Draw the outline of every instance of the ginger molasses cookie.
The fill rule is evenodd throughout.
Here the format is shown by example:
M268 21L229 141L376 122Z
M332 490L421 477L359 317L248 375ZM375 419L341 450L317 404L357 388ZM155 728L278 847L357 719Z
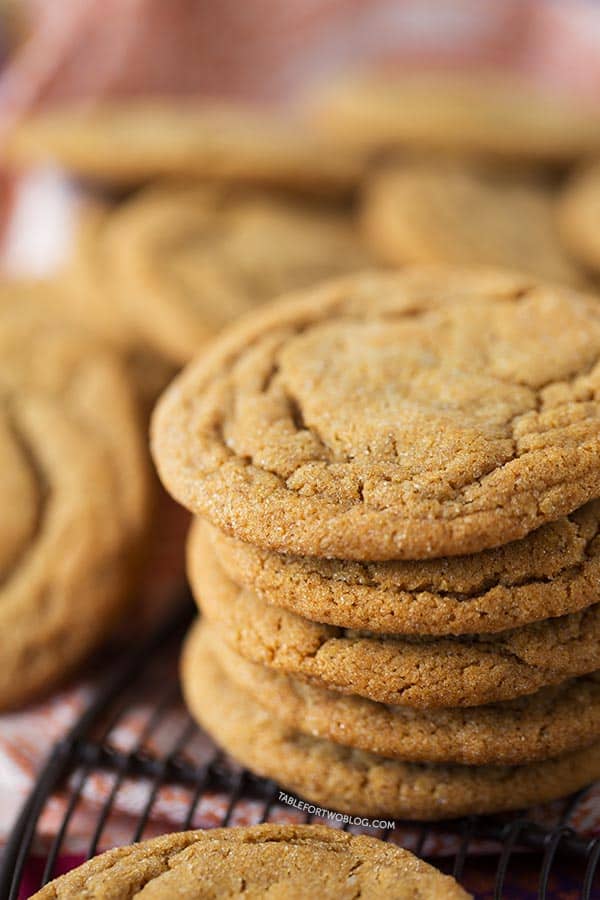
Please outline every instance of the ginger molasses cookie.
M521 539L500 547L465 556L416 561L360 562L278 554L232 538L212 526L207 531L219 563L233 581L253 591L266 602L286 609L312 620L342 627L389 633L445 635L501 631L581 610L598 602L600 577L600 501L592 501L574 512L544 526Z
M364 266L368 259L347 212L333 206L266 192L195 185L151 187L126 203L114 215L106 236L111 261L130 315L151 346L175 362L185 362L197 354L211 335L245 312L289 290L307 287L329 276L346 273Z
M375 172L367 183L363 198L361 219L365 236L375 256L385 263L396 265L407 263L435 263L496 265L529 273L537 277L562 284L583 285L584 275L569 258L560 240L555 221L554 192L549 186L530 177L508 174L458 163L428 161L415 161L396 165Z
M254 701L247 692L238 688L225 676L213 653L205 653L200 657L190 654L187 646L183 658L183 690L190 711L217 742L239 762L262 776L274 779L284 788L318 805L348 814L413 819L442 819L471 814L490 813L521 808L567 795L594 781L600 774L600 743L552 760L518 766L473 766L406 763L347 747L301 733L279 721L272 712Z
M164 898L177 897L198 900L217 898L263 898L267 896L286 898L318 897L327 900L360 897L367 900L468 900L469 896L453 878L442 874L404 849L364 835L353 835L321 825L281 825L268 823L262 825L173 833L129 846L110 850L57 879L35 894L32 900L74 900L83 896L90 900L99 900L108 896L116 898Z
M37 113L20 122L6 140L6 156L13 165L25 166L51 160L78 176L114 185L131 186L164 177L196 177L204 180L239 181L321 193L347 191L356 186L363 170L361 158L308 134L306 128L287 124L265 111L226 104L175 101L122 100L98 103L94 105L67 106Z
M600 677L598 673L565 682L557 687L545 688L532 695L503 703L479 707L420 710L377 703L361 697L332 691L248 660L233 651L204 620L197 624L188 638L188 654L199 658L212 649L228 679L288 726L302 733L402 761L441 763L515 765L555 757L590 745L600 739Z
M393 149L404 149L476 156L511 162L527 163L566 164L600 149L600 115L595 105L556 91L544 89L522 79L479 72L475 75L440 71L416 73L368 73L331 84L311 101L310 115L319 132L347 147L372 152Z
M577 260L597 274L600 270L600 239L598 234L600 223L600 163L586 165L576 172L566 184L560 196L557 207L557 221L560 232L565 244Z
M32 295L17 286L3 286L0 296L0 506L1 512L0 539L0 708L18 706L53 685L95 648L125 609L147 519L147 468L145 446L129 381L118 358L76 328L60 322Z
M159 395L175 373L174 366L169 362L146 341L129 310L120 281L116 275L107 243L107 235L116 208L93 200L82 208L76 232L73 254L59 280L66 313L82 326L117 350L125 362L145 408L149 411Z
M511 699L600 668L600 603L580 612L492 635L479 634L453 638L408 637L403 635L377 635L367 631L349 630L314 622L260 600L255 594L232 583L218 563L200 521L193 527L188 556L188 574L193 592L205 616L232 649L247 659L346 693L355 694L385 703L419 707L476 706Z
M408 267L399 273L367 272L330 282L251 314L221 337L163 393L153 419L153 451L163 482L178 501L235 537L280 552L358 560L415 559L472 553L512 541L572 511L600 494L600 306L593 298L504 271L439 267Z

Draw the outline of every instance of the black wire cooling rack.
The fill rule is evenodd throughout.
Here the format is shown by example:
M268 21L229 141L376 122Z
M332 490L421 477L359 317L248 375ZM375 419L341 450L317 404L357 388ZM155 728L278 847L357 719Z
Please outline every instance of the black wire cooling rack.
M75 865L105 849L103 838L115 812L118 793L134 783L135 802L124 821L130 825L122 843L131 843L158 832L239 823L242 809L246 821L263 822L290 814L279 802L279 786L235 765L200 731L184 710L177 688L176 663L181 639L192 615L190 604L179 604L176 614L149 639L144 641L113 668L98 694L65 738L54 746L16 822L4 852L0 869L0 900L24 898L57 875L59 862L63 868L69 835L81 804L86 804L87 814L84 845L68 857ZM455 835L455 853L431 861L456 877L479 898L558 898L580 896L585 900L600 898L600 838L585 840L566 825L580 794L564 803L551 827L516 816L507 818L473 817L450 823L403 824L402 834L412 836L405 844L417 854L429 859L440 833ZM179 790L179 822L156 825L163 789ZM45 841L41 824L58 796L61 800L61 818ZM118 736L142 707L147 714L129 746ZM90 787L99 776L104 778L104 792L94 801L88 796ZM211 801L210 820L202 819L202 806ZM384 839L393 839L393 831L371 832ZM312 816L302 814L301 821L314 821Z

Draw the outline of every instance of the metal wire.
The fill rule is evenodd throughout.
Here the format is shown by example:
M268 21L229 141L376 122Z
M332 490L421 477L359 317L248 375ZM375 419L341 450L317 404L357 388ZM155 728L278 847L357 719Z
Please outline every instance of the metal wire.
M278 802L278 785L232 765L216 746L201 765L191 759L188 750L200 730L184 712L160 752L149 747L171 711L177 690L170 682L158 694L152 710L131 748L121 750L112 737L140 698L151 667L175 652L192 614L186 610L177 612L157 633L124 659L62 742L56 745L40 773L8 840L0 868L0 900L17 900L28 860L37 838L40 818L49 800L60 789L67 790L65 812L46 853L39 887L52 878L79 804L91 777L99 772L113 776L109 791L98 809L87 846L87 857L96 855L120 791L129 776L143 776L147 781L147 792L135 820L132 841L142 839L164 784L179 785L189 792L179 826L183 830L192 827L203 797L217 793L224 797L225 807L219 825L235 822L238 805L249 799L258 804L257 821L268 822ZM418 855L427 853L429 841L440 829L453 830L459 841L452 871L459 880L468 874L473 840L492 841L499 861L488 888L497 900L504 898L510 864L518 849L529 848L531 861L539 868L538 897L542 900L549 896L549 885L560 856L570 855L580 858L582 900L591 900L600 870L600 838L586 842L567 826L575 803L583 791L566 804L554 830L520 818L505 821L483 817L471 817L441 826L434 823L408 824L414 836L413 847ZM391 830L381 833L383 840L392 838Z

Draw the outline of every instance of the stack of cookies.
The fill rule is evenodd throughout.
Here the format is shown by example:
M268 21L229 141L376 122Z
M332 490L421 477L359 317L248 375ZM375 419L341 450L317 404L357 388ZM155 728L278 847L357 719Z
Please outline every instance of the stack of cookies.
M183 661L183 688L191 711L220 744L245 766L320 805L355 814L429 819L512 809L568 794L600 776L600 501L600 309L596 299L498 270L415 267L396 273L368 273L347 277L273 304L227 330L167 389L153 422L153 452L164 483L178 500L198 515L189 539L189 577L203 614L188 638Z

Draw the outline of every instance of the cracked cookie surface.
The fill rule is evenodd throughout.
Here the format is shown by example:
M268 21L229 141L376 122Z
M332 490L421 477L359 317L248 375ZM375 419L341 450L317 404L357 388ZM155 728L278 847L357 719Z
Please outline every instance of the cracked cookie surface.
M245 658L343 692L355 694L384 703L421 707L477 706L515 698L600 668L600 603L581 612L492 635L484 634L439 638L376 635L368 632L345 629L310 621L291 612L265 603L249 590L238 587L220 567L204 530L206 526L198 520L193 526L188 553L188 574L193 592L203 612L225 642Z
M600 775L600 743L552 760L520 766L474 766L404 763L302 734L279 721L272 713L227 679L213 654L205 652L200 659L190 656L189 643L185 646L182 666L184 695L191 712L221 746L240 763L262 776L274 779L283 787L316 804L350 814L431 820L517 809L564 796L594 781Z
M212 651L228 679L288 726L300 732L389 758L405 761L439 763L515 765L555 757L590 745L600 739L600 677L597 673L568 681L556 687L542 689L533 695L504 703L479 707L420 710L377 703L355 695L348 695L311 684L245 659L230 648L205 621L200 621L188 638L189 668L193 671L194 659Z
M409 267L399 273L362 273L324 285L250 315L225 333L166 390L154 414L153 452L164 484L181 503L235 537L282 552L357 560L414 559L471 553L519 539L536 528L574 510L600 493L600 309L595 299L505 272L434 267Z
M49 884L33 896L32 900L74 900L83 896L90 900L149 898L167 900L175 896L183 900L203 900L234 897L261 898L268 896L300 900L305 897L318 897L324 900L417 900L468 900L469 896L454 879L441 873L406 850L365 835L353 835L320 825L281 825L269 824L177 833L108 851Z
M286 609L312 620L342 627L389 633L446 635L501 631L584 609L598 602L598 585L600 581L600 501L593 501L573 513L541 527L519 541L468 556L416 561L360 562L278 554L232 538L209 525L208 537L222 567L233 581L253 591L266 602Z
M0 299L0 487L0 632L0 708L20 705L56 683L89 654L107 634L125 608L148 514L148 468L140 423L127 376L117 357L78 329L47 313L38 289L31 293L15 285L3 287Z
M400 265L407 263L444 263L460 265L480 264L498 266L525 272L548 281L584 287L584 275L570 258L560 240L555 220L555 192L551 187L531 177L503 173L466 164L420 161L400 163L375 172L367 182L363 195L361 217L364 235L375 256L385 264Z
M310 286L328 277L354 271L367 264L368 257L347 210L325 203L315 203L274 193L193 185L151 187L120 207L108 223L106 238L109 259L115 271L131 317L151 345L178 364L195 357L208 338L243 313L290 290Z

